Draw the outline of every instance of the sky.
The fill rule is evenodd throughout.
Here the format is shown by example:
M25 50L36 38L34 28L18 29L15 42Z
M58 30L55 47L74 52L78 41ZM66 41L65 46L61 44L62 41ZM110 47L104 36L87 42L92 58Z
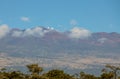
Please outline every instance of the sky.
M46 27L50 27L60 31L67 31L75 27L84 28L89 30L93 32L116 32L120 33L120 0L0 0L0 25L5 24L9 26L11 28L18 28L23 29L32 28L38 26Z

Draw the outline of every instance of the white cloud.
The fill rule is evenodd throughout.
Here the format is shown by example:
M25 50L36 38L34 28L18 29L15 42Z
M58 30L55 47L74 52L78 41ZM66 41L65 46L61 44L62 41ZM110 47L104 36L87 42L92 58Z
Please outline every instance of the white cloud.
M80 39L86 38L90 36L91 36L91 32L89 30L82 28L74 27L70 32L69 37L74 38L82 38Z
M6 36L10 29L9 29L8 25L4 24L0 25L0 39Z
M29 36L42 37L43 36L48 32L52 30L50 29L45 30L41 27L34 27L36 28L31 28L33 29L29 28L24 31L14 31L12 35L14 37L22 37Z
M79 23L77 21L73 19L73 20L70 21L70 24L74 26L75 26Z
M15 37L21 37L23 33L22 31L13 31L12 36Z
M24 33L24 36L32 35L33 36L43 36L44 34L44 32L42 28L40 27L36 27L32 29L26 29Z
M31 20L27 17L21 17L21 20L25 22L29 22Z

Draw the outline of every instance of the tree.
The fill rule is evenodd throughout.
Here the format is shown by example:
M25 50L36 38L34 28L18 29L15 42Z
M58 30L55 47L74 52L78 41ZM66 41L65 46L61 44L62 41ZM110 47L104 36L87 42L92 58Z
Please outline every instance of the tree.
M111 73L112 71L114 75L114 79L117 79L117 73L119 69L120 71L120 67L115 66L107 64L106 67L107 68L111 69L112 70Z
M103 72L101 75L101 79L113 79L114 75L113 72Z
M53 69L54 70L50 70L47 74L46 72L46 76L50 79L73 79L73 77L66 73L65 74L63 70Z
M84 73L85 72L80 72L80 79L100 79L100 78L93 75Z
M38 64L29 64L30 65L27 65L28 70L29 68L29 72L31 72L33 74L38 74L42 72L43 70L43 68L38 66Z

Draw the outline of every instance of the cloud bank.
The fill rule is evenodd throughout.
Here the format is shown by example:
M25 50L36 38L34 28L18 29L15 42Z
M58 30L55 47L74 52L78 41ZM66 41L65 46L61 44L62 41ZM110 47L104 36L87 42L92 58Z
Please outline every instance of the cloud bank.
M8 26L9 25L3 24L1 25L0 26L0 39L4 37L8 34L10 30Z
M91 32L89 30L82 28L74 27L70 32L69 37L74 38L80 39L79 38L83 39L88 37L91 36Z
M37 27L25 29L26 30L13 30L11 29L12 30L11 32L9 27L9 26L5 24L1 24L3 25L0 25L0 39L4 37L9 33L10 33L12 37L22 37L31 36L38 37L42 37L47 33L54 30L55 29L49 28ZM88 37L91 36L91 32L89 30L82 28L74 27L74 28L70 30L69 34L67 34L68 37L78 39L83 39ZM100 39L102 40L98 40L100 41L104 41L106 39Z
M33 28L29 28L24 31L19 30L21 31L13 31L12 36L15 37L21 37L30 36L41 37L45 35L47 33L51 31L51 29L48 29L46 30L41 27L37 27Z

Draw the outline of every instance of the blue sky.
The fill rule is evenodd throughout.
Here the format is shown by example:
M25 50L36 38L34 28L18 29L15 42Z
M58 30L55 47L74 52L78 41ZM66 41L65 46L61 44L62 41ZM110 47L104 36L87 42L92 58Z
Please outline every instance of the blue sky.
M37 26L52 27L58 30L63 31L69 30L74 27L86 28L87 29L93 32L119 32L120 34L120 0L0 0L0 25L2 24L6 24L10 26L8 27L15 28L19 28L23 29L30 28Z

